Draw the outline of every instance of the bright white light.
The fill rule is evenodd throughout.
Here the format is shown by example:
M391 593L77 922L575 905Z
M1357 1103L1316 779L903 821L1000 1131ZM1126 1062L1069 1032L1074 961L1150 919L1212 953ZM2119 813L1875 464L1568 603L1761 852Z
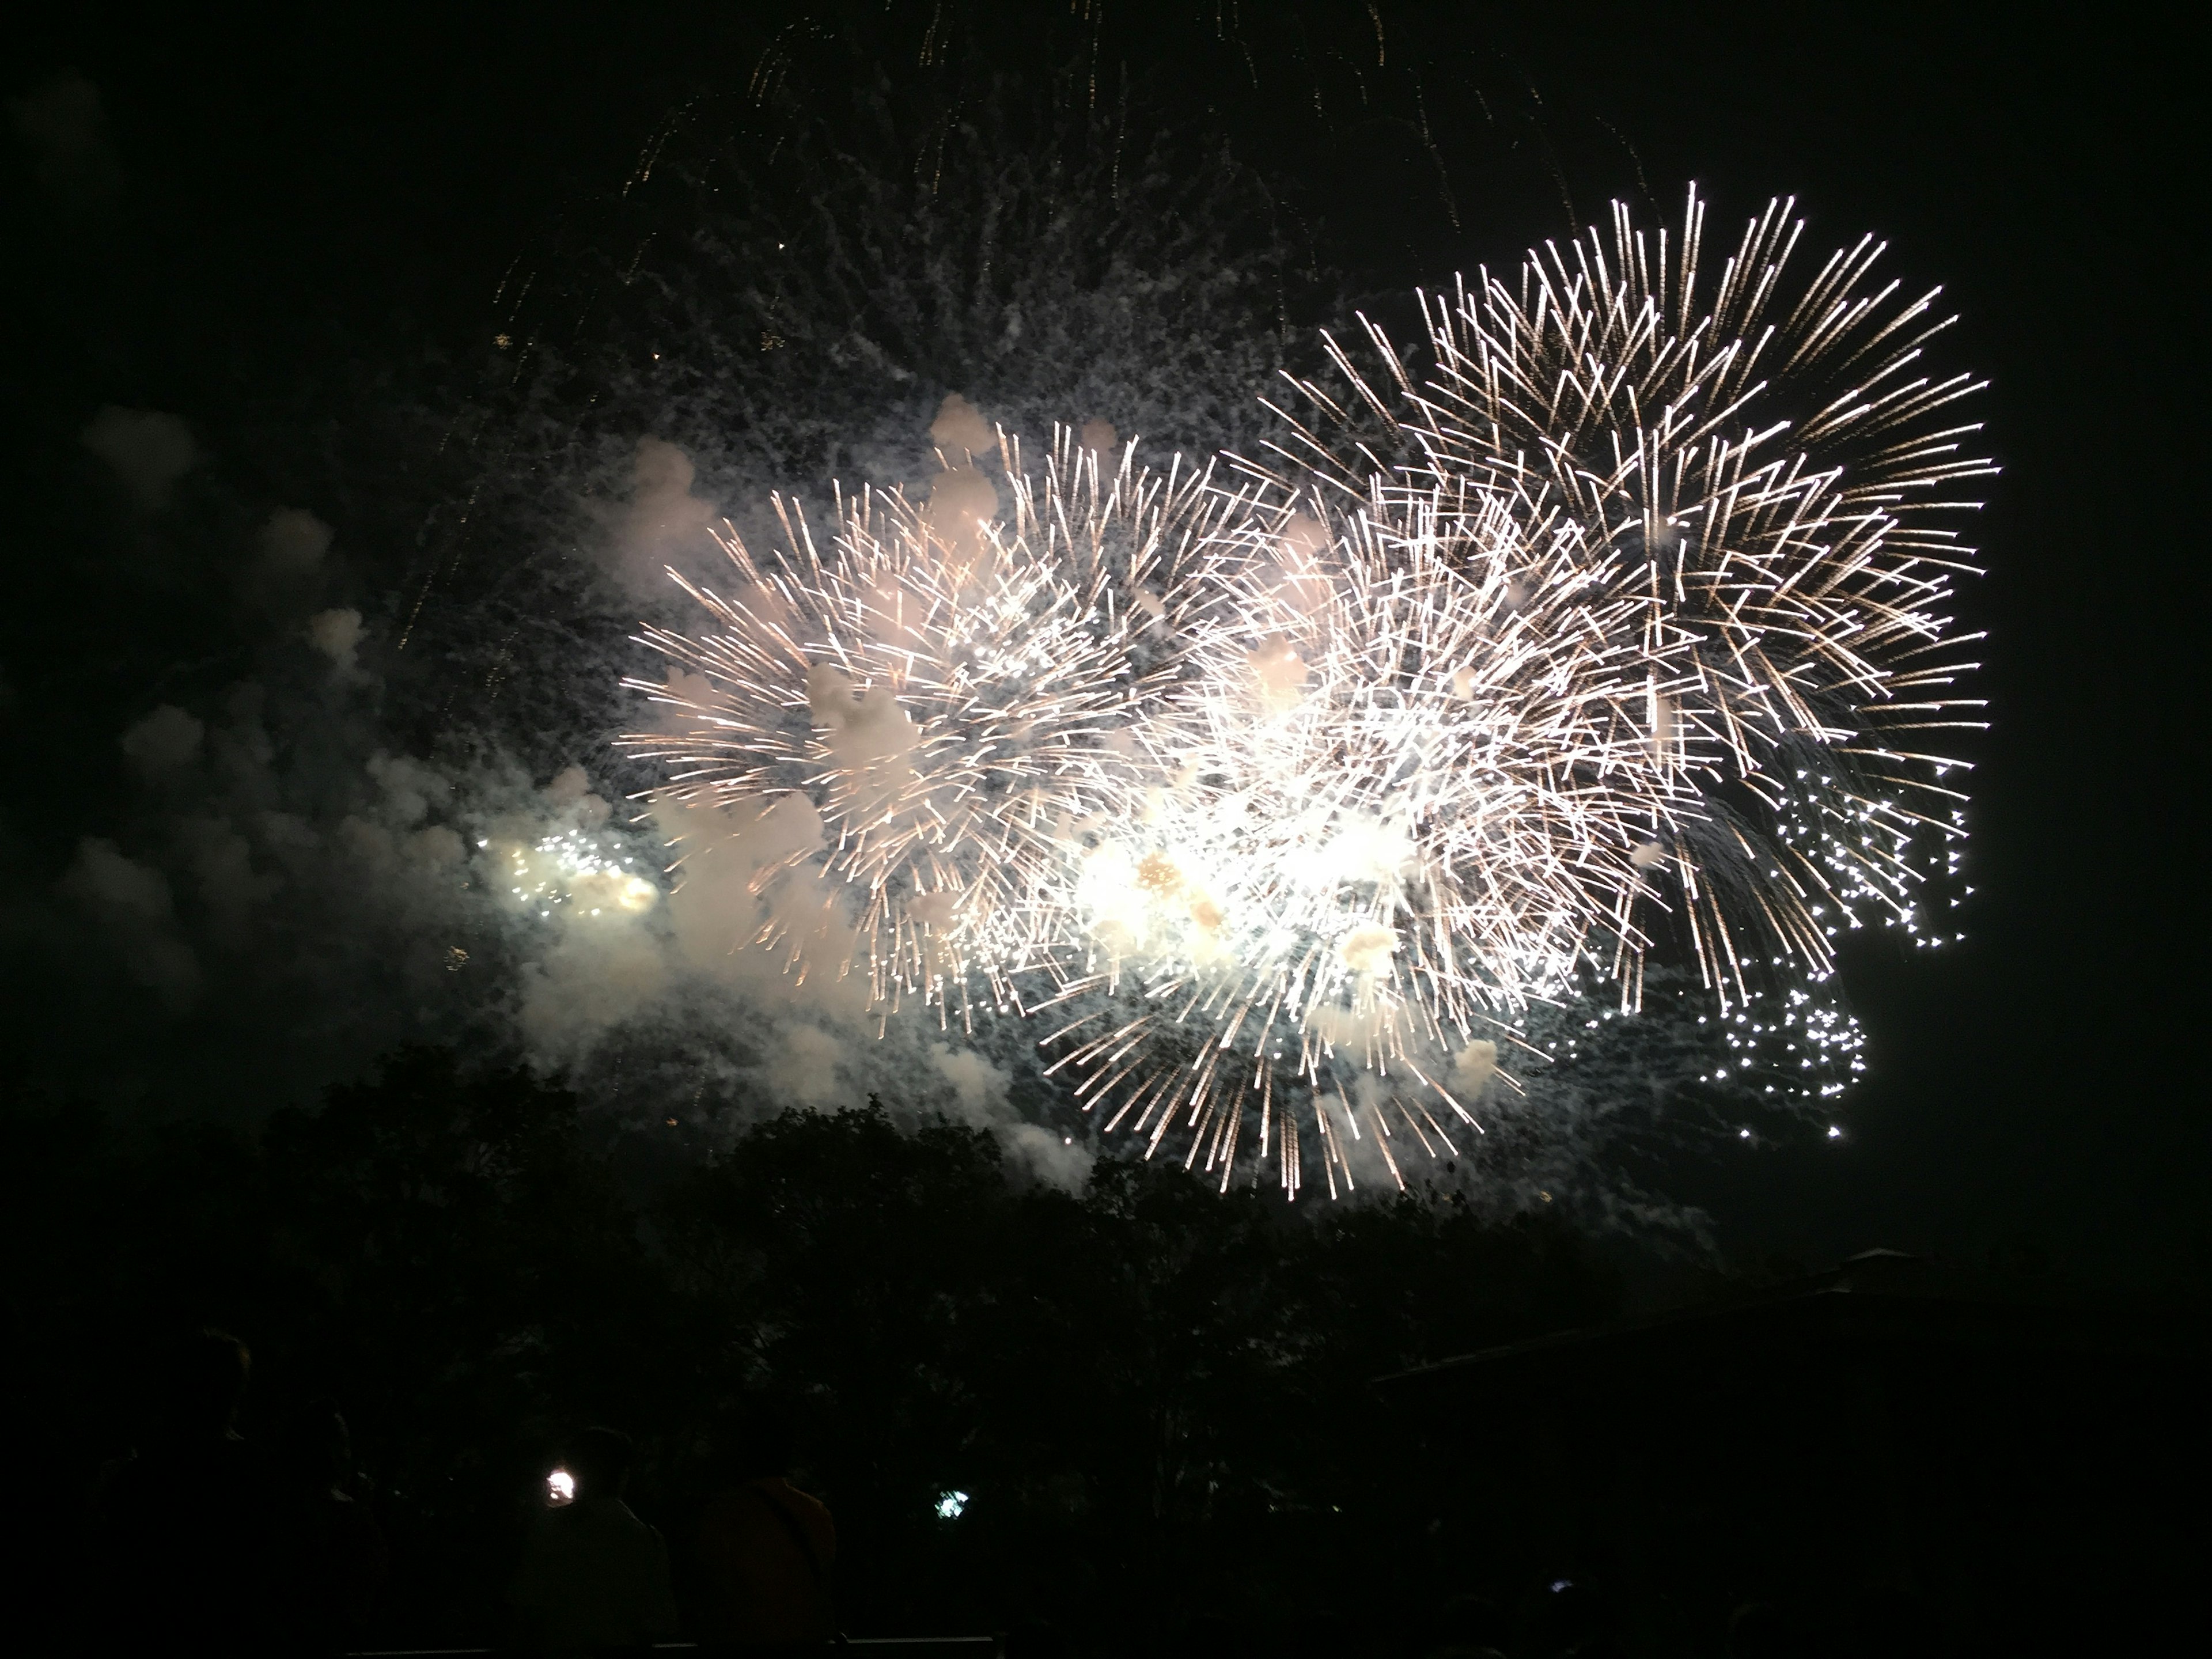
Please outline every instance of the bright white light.
M574 1477L565 1468L556 1468L547 1475L546 1503L551 1507L564 1506L573 1502L575 1495Z
M969 1499L969 1495L963 1491L951 1490L941 1494L934 1506L934 1511L939 1518L947 1520L957 1519L961 1516Z
M1832 1139L1840 1138L1841 1133L1840 1127L1832 1126L1827 1129L1827 1137Z
M1040 456L1001 434L1000 485L951 462L928 494L840 493L827 538L781 510L782 543L760 560L728 531L719 591L676 579L708 612L703 631L644 630L684 675L630 683L676 716L624 746L668 770L654 799L777 828L789 898L756 920L757 883L735 897L739 933L795 969L851 980L874 1005L1052 1010L1041 1038L1104 1134L1179 1138L1225 1188L1240 1156L1276 1159L1285 1194L1299 1191L1303 1137L1316 1135L1331 1194L1352 1176L1343 1135L1400 1172L1395 1144L1450 1153L1494 1073L1496 1102L1522 1090L1494 1053L1533 1003L1558 1004L1587 963L1612 963L1629 1019L1656 923L1680 916L1735 1060L1707 1079L1772 1093L1749 968L1823 981L1838 933L1875 921L1920 935L1913 895L1933 811L1913 802L1951 763L1887 747L1887 733L1978 722L1943 690L1972 665L1931 660L1947 630L1953 484L1987 471L1946 410L1978 383L1916 379L1919 307L1888 313L1869 242L1827 261L1794 299L1781 273L1802 227L1782 201L1748 223L1717 286L1694 280L1705 205L1691 196L1679 269L1619 209L1612 229L1423 304L1421 371L1372 334L1383 375L1333 349L1340 395L1305 389L1329 419L1279 434L1273 460L1198 472L1109 465L1065 428ZM647 909L657 883L600 865L582 834L544 840L509 877L521 902ZM1774 827L1700 850L1719 787L1759 796ZM1889 794L1815 770L1828 754L1876 760ZM1848 371L1854 390L1802 421L1790 402ZM1391 429L1379 453L1336 418L1364 406ZM1820 1048L1831 1065L1859 1044L1824 1015ZM1583 457L1636 457L1601 478Z
M537 902L542 920L550 920L553 906L571 905L590 915L642 912L658 902L661 890L629 868L627 860L581 833L571 830L542 836L533 846L509 841L492 843L495 856L509 861L510 892L526 906Z

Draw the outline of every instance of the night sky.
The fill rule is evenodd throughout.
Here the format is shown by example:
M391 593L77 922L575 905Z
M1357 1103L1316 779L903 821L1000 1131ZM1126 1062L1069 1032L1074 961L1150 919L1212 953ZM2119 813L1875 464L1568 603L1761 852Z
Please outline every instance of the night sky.
M1731 223L1776 193L1797 195L1824 238L1879 233L1907 283L1940 282L1965 320L1948 349L1993 382L1981 410L2004 471L1975 530L1990 574L1968 588L1963 616L1985 629L1991 730L1978 741L1963 945L1909 956L1871 944L1845 961L1872 1062L1844 1140L1683 1164L1673 1189L1713 1212L1729 1249L1823 1261L1875 1243L1975 1257L1993 1247L2044 1251L2083 1279L2166 1282L2212 1261L2202 1200L2212 1163L2203 1072L2204 534L2196 487L2203 431L2201 89L2164 10L2104 8L2076 27L1921 6L1560 9L1393 5L1350 5L1183 6L917 6L340 8L244 14L86 5L15 35L5 76L15 133L4 171L8 602L0 610L0 713L12 762L0 823L10 980L5 1030L45 1086L103 1093L118 1045L179 1043L202 1064L252 1070L253 1055L191 1046L70 934L65 885L81 837L124 836L145 814L117 736L158 703L216 698L258 659L260 614L177 548L241 538L273 506L310 506L336 527L347 603L380 616L412 550L378 545L380 478L431 431L375 417L483 356L503 274L621 185L647 139L687 100L743 86L787 21L825 19L809 62L819 88L844 50L854 80L914 74L927 37L977 97L1088 50L1108 90L1133 82L1157 106L1203 103L1243 158L1274 178L1355 301L1504 262L1620 194L1671 217L1693 178ZM116 504L77 436L104 405L178 414L203 445L195 507L156 536ZM1436 150L1407 142L1407 87L1384 72L1415 71ZM1382 57L1369 109L1348 68Z

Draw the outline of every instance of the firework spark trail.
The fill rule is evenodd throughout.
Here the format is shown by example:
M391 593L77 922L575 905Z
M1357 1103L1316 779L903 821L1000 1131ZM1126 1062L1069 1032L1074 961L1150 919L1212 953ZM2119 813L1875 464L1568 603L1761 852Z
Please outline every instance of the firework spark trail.
M1342 387L1299 383L1317 413L1231 477L1106 465L1063 435L1035 476L1001 438L1012 509L955 514L894 494L840 500L830 553L790 514L784 550L761 565L732 537L732 595L692 586L718 631L646 637L713 688L675 702L692 729L628 741L671 769L665 797L755 811L797 796L822 822L821 865L852 887L872 996L966 1009L971 981L1039 1024L1084 1109L1154 1154L1170 1138L1227 1185L1243 1143L1296 1194L1310 1135L1334 1194L1370 1159L1402 1186L1401 1148L1450 1152L1488 1084L1577 1052L1580 1037L1531 1040L1600 971L1633 1012L1655 953L1686 945L1737 1049L1774 1036L1813 1074L1856 1046L1794 986L1828 977L1835 933L1877 910L1911 930L1929 854L1964 832L1945 759L1892 746L1904 733L1972 723L1941 606L1962 562L1950 486L1984 472L1948 410L1977 384L1920 372L1932 297L1893 308L1893 286L1869 292L1872 242L1834 256L1790 300L1784 276L1802 229L1779 202L1753 222L1704 300L1701 206L1693 191L1680 244L1632 228L1531 254L1516 289L1490 276L1429 299L1423 375L1374 327L1375 373L1330 343Z

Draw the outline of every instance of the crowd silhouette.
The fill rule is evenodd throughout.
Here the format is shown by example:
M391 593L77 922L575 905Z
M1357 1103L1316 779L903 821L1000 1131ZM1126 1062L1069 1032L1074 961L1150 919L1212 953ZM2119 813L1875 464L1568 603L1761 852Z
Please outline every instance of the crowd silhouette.
M387 1571L385 1546L372 1512L354 1491L347 1425L334 1406L319 1401L302 1410L273 1446L246 1439L236 1425L251 1373L251 1352L236 1336L206 1328L178 1342L160 1360L143 1443L100 1471L90 1503L93 1640L99 1650L120 1655L177 1651L314 1654L343 1652L352 1642Z
M100 1471L88 1511L98 1594L89 1647L100 1654L339 1655L356 1646L389 1569L372 1505L357 1492L345 1419L331 1401L316 1401L294 1415L269 1446L243 1437L237 1424L252 1373L251 1351L236 1336L209 1327L172 1346L157 1365L143 1444ZM836 1529L827 1505L794 1484L790 1425L770 1408L748 1412L727 1454L713 1462L678 1553L625 1500L635 1445L626 1432L595 1425L567 1436L539 1492L510 1588L509 1651L543 1656L640 1656L666 1644L733 1659L825 1651L842 1644L836 1593ZM1600 1659L1637 1650L1621 1639L1617 1608L1588 1584L1561 1577L1534 1588L1516 1610L1481 1594L1446 1598L1409 1625L1316 1611L1279 1627L1261 1628L1206 1613L1185 1620L1170 1649L1192 1659L1267 1653L1370 1659ZM1799 1610L1759 1600L1738 1605L1706 1651L1729 1659L1805 1659L1850 1654L1911 1659L1951 1651L1923 1604L1903 1592L1875 1590L1820 1633ZM996 1643L1003 1659L1055 1659L1117 1650L1044 1619L1015 1623Z
M356 1644L388 1571L387 1553L371 1507L356 1492L348 1425L334 1403L318 1401L297 1413L272 1445L246 1439L237 1425L252 1370L250 1348L232 1334L205 1327L173 1345L157 1363L143 1443L100 1471L88 1511L94 1617L85 1644L100 1655L203 1654L262 1656L342 1654ZM638 1655L688 1632L705 1653L760 1656L823 1650L839 1638L833 1581L837 1536L828 1507L790 1481L791 1433L780 1415L756 1409L720 1467L688 1542L688 1609L680 1615L667 1543L624 1502L634 1444L623 1431L594 1425L568 1437L526 1537L510 1591L512 1649L534 1655Z
M2098 1587L2180 1580L2192 1535L2147 1492L2197 1468L2173 1407L2197 1373L2112 1370L2106 1347L1963 1370L1909 1359L1878 1394L1871 1360L1814 1364L1833 1398L1755 1382L1736 1349L1709 1346L1671 1395L1611 1355L1523 1339L1626 1328L1613 1267L1552 1218L1498 1223L1433 1195L1309 1214L1149 1167L1104 1163L1079 1194L1011 1182L988 1137L871 1112L791 1114L635 1174L640 1138L599 1130L557 1090L417 1053L313 1115L280 1115L250 1141L185 1125L141 1143L104 1143L82 1113L0 1117L13 1202L0 1207L0 1383L29 1436L19 1478L27 1513L68 1517L15 1547L17 1649L26 1652L307 1654L420 1649L612 1651L667 1642L763 1654L881 1636L997 1632L1007 1655L1368 1655L1382 1659L2010 1653L2127 1610ZM1490 1373L1425 1363L1527 1348L1569 1370L1496 1376L1480 1399L1443 1384ZM1880 1504L1845 1510L1810 1474L1865 1472ZM1814 1511L1834 1551L1798 1547ZM1731 1376L1748 1397L1698 1401Z

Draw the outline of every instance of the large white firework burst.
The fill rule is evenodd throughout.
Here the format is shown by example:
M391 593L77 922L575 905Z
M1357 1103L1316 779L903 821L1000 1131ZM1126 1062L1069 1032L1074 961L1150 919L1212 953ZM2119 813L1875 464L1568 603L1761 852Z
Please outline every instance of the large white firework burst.
M1611 231L1532 253L1511 283L1485 271L1446 295L1426 296L1423 363L1369 327L1379 368L1366 371L1332 343L1344 390L1301 386L1323 418L1297 422L1262 477L1279 495L1382 498L1385 518L1417 520L1473 499L1485 514L1505 502L1533 564L1566 556L1581 573L1590 623L1643 665L1643 726L1671 806L1651 823L1651 902L1621 935L1615 963L1632 989L1648 935L1675 922L1715 988L1740 999L1767 968L1825 975L1837 931L1875 916L1920 933L1922 882L1964 831L1955 760L1929 734L1978 726L1978 702L1957 695L1967 664L1947 612L1956 574L1973 568L1958 532L1962 484L1994 471L1955 407L1984 383L1927 369L1924 347L1954 321L1875 276L1884 246L1869 235L1792 281L1803 225L1789 200L1769 203L1713 273L1703 263L1706 207L1692 189L1680 233L1640 231L1616 204Z
M1206 564L1205 603L1186 617L1185 667L1146 730L1160 783L1135 811L1089 836L1069 908L1084 932L1064 955L1060 999L1076 1012L1047 1037L1109 1127L1144 1132L1153 1149L1177 1126L1225 1179L1249 1104L1261 1150L1283 1146L1282 1182L1297 1185L1297 1124L1318 1131L1331 1183L1352 1175L1343 1149L1370 1135L1394 1172L1396 1133L1451 1146L1446 1120L1468 1125L1502 1036L1531 1002L1559 995L1598 934L1613 939L1629 925L1669 779L1639 720L1650 661L1620 641L1621 618L1593 606L1571 543L1532 552L1504 500L1455 499L1451 511L1400 515L1379 480L1358 511L1323 498L1289 509L1242 497Z
M1105 464L1064 436L1034 475L1002 440L1008 510L982 485L842 500L826 554L796 514L771 562L728 541L738 589L692 588L717 625L698 638L654 629L649 642L704 677L677 736L630 740L671 767L664 794L755 814L796 801L823 828L799 853L848 883L872 997L952 1006L976 982L1025 1015L1104 1130L1177 1146L1226 1183L1249 1149L1295 1194L1313 1139L1333 1191L1372 1160L1402 1182L1404 1146L1449 1154L1493 1081L1571 1054L1602 1019L1559 1013L1608 976L1623 1017L1640 1006L1648 962L1693 962L1732 1051L1757 1038L1821 1097L1856 1039L1820 995L1838 931L1877 915L1917 932L1920 886L1964 832L1949 760L1920 734L1974 722L1948 617L1961 482L1987 471L1952 410L1977 383L1921 369L1933 305L1873 284L1870 239L1791 283L1802 227L1780 202L1753 220L1717 275L1701 266L1705 208L1693 193L1680 237L1614 226L1425 302L1425 341L1407 354L1371 326L1372 367L1331 344L1340 385L1300 384L1314 410L1231 482Z
M1370 326L1377 372L1331 345L1345 390L1301 384L1322 418L1292 421L1217 548L1197 697L1176 741L1194 761L1143 821L1097 854L1088 974L1068 975L1072 1000L1134 969L1139 991L1057 1030L1083 1092L1157 1148L1173 1128L1225 1179L1248 1115L1296 1189L1298 1117L1317 1131L1333 1190L1363 1127L1395 1176L1394 1124L1425 1145L1488 1078L1498 1039L1540 1064L1559 1050L1524 1038L1522 1010L1565 1002L1593 967L1617 981L1625 1012L1639 1007L1647 961L1680 947L1694 958L1731 1048L1771 1034L1804 1081L1759 1085L1808 1102L1833 1092L1832 1063L1857 1040L1827 994L1836 933L1873 915L1923 937L1920 890L1965 833L1954 769L1920 734L1977 724L1943 606L1968 555L1956 542L1957 484L1989 471L1951 410L1978 384L1922 370L1922 348L1948 321L1872 283L1873 240L1832 256L1798 289L1786 277L1802 228L1781 201L1752 221L1707 294L1699 264L1705 209L1692 191L1680 240L1643 234L1616 209L1613 234L1531 254L1514 287L1487 275L1425 305L1426 362L1419 367Z
M963 453L919 502L899 491L840 497L827 551L798 509L779 502L786 544L757 561L732 532L721 535L732 581L724 588L676 578L710 614L714 626L697 635L648 627L644 641L700 677L672 687L633 681L672 710L674 730L624 738L631 750L667 769L659 799L727 808L739 824L781 809L818 817L820 830L789 856L817 862L854 896L857 969L877 1005L958 1003L978 978L1004 1003L1017 995L1012 976L1058 945L1067 848L1086 827L1124 808L1149 775L1133 732L1176 672L1162 621L1218 507L1206 475L1175 460L1163 474L1137 465L1132 445L1100 453L1064 432L1040 469L1025 472L1018 443L1000 440L1009 511L1000 512L997 486Z

